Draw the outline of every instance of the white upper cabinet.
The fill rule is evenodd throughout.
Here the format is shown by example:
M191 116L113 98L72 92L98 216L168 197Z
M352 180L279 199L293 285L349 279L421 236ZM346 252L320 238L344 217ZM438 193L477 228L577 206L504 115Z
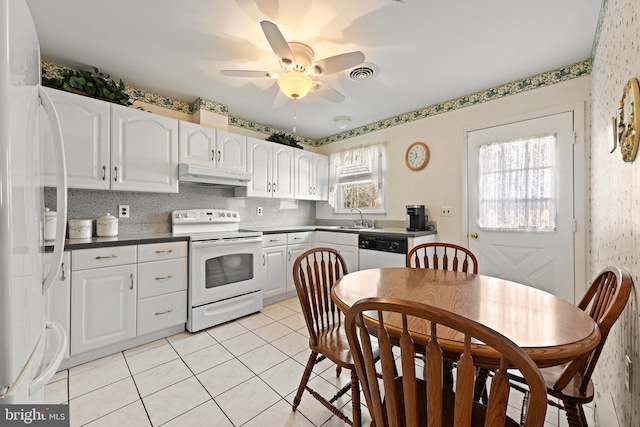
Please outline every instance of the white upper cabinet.
M240 188L235 191L237 196L293 198L294 188L293 182L294 176L294 148L255 138L247 137L247 159L248 169L252 177L246 188Z
M111 123L112 145L111 159L112 163L112 190L178 193L177 161L178 157L178 120L118 105L111 105L112 111Z
M45 89L52 99L60 119L64 144L69 188L73 188L178 193L177 169L178 153L178 124L177 120L83 96L48 88ZM48 124L41 125L45 148L44 159L52 158L51 130ZM45 169L45 185L55 185L51 162L44 161Z
M210 167L232 171L243 172L247 171L246 155L247 145L246 137L225 131L218 130L190 122L180 121L180 152L179 159L180 163L185 163L196 166Z
M247 172L246 156L247 140L246 136L240 135L225 131L217 130L216 139L216 147L217 151L216 164L216 168L242 172Z
M108 103L95 99L49 88L44 88L52 100L56 108L62 129L64 141L68 184L69 188L98 189L109 189L111 172L110 161L110 109ZM51 130L46 120L42 120L41 125L42 136L44 141L44 159L54 158ZM45 185L55 186L55 163L48 161L43 161Z
M328 160L327 156L301 150L296 150L295 161L295 199L318 200L328 200Z

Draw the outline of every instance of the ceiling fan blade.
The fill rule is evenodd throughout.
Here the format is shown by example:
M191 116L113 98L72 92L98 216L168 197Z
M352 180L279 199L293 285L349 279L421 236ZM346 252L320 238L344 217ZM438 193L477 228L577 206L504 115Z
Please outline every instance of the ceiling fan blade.
M266 71L242 70L221 70L220 72L222 75L236 77L264 78L274 78L270 72Z
M316 88L311 92L321 97L335 103L340 103L345 100L345 96L341 93L335 89L321 82L317 82Z
M260 23L266 38L275 54L281 59L285 59L291 62L294 62L294 56L290 48L288 43L276 25L270 21L264 20Z
M272 108L275 109L281 108L283 106L290 100L281 90L278 90L273 103Z
M322 59L314 63L310 68L313 75L324 75L354 67L361 64L365 61L365 57L363 53L359 51L355 51Z

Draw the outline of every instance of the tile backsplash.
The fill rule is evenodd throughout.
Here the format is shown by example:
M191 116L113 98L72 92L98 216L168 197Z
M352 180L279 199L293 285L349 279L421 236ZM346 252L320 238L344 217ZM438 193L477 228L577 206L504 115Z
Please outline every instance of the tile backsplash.
M161 233L171 232L170 213L174 210L208 208L238 210L241 218L240 228L246 228L291 225L304 225L315 224L315 202L280 199L234 197L232 189L196 184L181 184L178 194L128 192L72 189L68 190L68 219L94 219L108 212L117 217L118 205L130 205L130 217L119 219L119 234L124 235L130 234ZM46 188L45 193L45 206L56 211L56 194L55 189ZM263 207L263 216L257 216L257 207Z

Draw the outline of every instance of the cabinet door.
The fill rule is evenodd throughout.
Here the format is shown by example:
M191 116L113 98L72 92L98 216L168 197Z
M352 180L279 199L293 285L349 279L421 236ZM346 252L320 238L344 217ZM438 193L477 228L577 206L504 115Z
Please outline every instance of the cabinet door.
M294 195L296 199L312 199L312 189L313 185L312 180L313 154L302 150L296 150L295 159L295 174Z
M71 356L136 337L136 264L120 266L74 271L72 275L73 287L71 303L71 312L73 323L71 330Z
M249 169L252 177L247 186L247 196L260 197L272 197L271 189L272 163L271 157L272 155L272 143L267 141L249 137L248 142L247 154Z
M263 274L264 280L263 293L263 297L266 298L284 293L287 289L287 283L286 270L287 266L286 255L286 246L275 246L273 247L268 247L263 249Z
M112 164L112 190L155 192L178 193L177 164L178 156L178 121L173 119L134 109L116 105L111 105Z
M214 167L217 153L215 148L216 140L216 130L190 122L179 121L179 162L203 166Z
M338 245L337 249L344 259L347 266L347 270L349 273L354 272L359 270L359 248L356 246Z
M295 158L294 149L280 144L272 144L272 151L273 164L272 173L272 191L273 197L282 198L294 198L294 166Z
M217 130L216 147L217 153L216 162L216 167L221 169L244 172L247 172L246 156L247 140L247 136L238 135L230 132Z
M287 245L287 264L286 271L287 292L296 290L295 285L293 278L293 267L297 257L308 250L308 244L297 244L293 245Z
M329 165L328 164L328 157L323 155L314 154L313 161L314 184L313 185L313 198L316 200L328 200L329 187L328 178Z
M110 116L109 103L91 98L48 88L44 89L51 98L59 117L65 149L68 188L99 189L109 189L110 183L110 162L109 158L110 136ZM51 130L45 115L41 114L43 118L40 125L43 140L45 160L54 158ZM55 186L55 178L56 174L54 162L44 161L44 175L45 185Z
M46 300L45 314L47 320L54 321L62 325L68 337L70 337L70 300L71 296L70 277L71 270L70 259L70 252L66 251L63 255L62 263L56 279L49 288L45 296ZM53 342L51 345L47 344L47 360L51 360L53 356L53 351L56 347ZM45 265L50 266L53 259L53 253L45 253ZM69 347L68 345L65 354L65 358L69 358ZM47 334L47 338L51 339L51 334Z

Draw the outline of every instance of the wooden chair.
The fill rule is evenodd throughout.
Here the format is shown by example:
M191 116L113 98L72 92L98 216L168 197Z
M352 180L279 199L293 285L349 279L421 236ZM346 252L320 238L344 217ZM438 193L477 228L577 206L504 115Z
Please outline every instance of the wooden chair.
M578 306L592 317L599 327L601 338L599 344L591 351L565 365L541 369L546 386L548 395L559 400L560 404L556 403L554 399L549 399L549 404L565 410L569 426L574 427L581 427L588 426L582 405L591 402L594 397L594 389L591 377L608 336L610 330L621 314L629 298L633 284L631 277L627 271L618 267L607 267L600 272L592 283ZM513 381L522 382L522 377L515 375L511 375Z
M293 267L294 282L309 333L310 355L293 404L293 411L297 409L305 389L315 398L342 420L351 425L361 426L360 390L357 376L342 322L342 314L331 299L330 292L335 282L348 272L343 258L336 250L329 248L314 248L300 255L296 260ZM340 375L341 367L351 370L351 382L344 387L334 396L328 400L307 385L314 365L328 358L337 365L337 374ZM351 420L337 407L332 404L349 390L351 388L353 420Z
M467 272L478 273L478 263L474 254L464 247L452 244L439 242L437 243L429 243L418 245L411 249L407 255L406 262L406 266L412 268L426 268Z
M545 386L539 369L524 351L506 337L483 325L442 309L411 301L379 298L367 298L359 301L350 308L345 319L347 335L367 404L376 427L394 426L492 426L519 425L506 415L510 390L507 368L514 365L523 372L530 387L529 413L524 423L525 427L543 426L547 407ZM479 360L486 356L487 346L495 350L500 356L499 366L492 381L488 407L473 400L475 368L474 358ZM446 344L452 330L459 331L464 336L464 351L455 364L455 391L445 386L443 362L450 353ZM403 376L394 377L395 356L392 351L392 343L398 345ZM425 320L430 321L427 331L431 337L410 332L410 328ZM416 354L420 354L424 364L422 371L423 380L416 378ZM380 363L378 368L372 352L372 334L377 338ZM382 391L377 378L378 369L382 373ZM472 340L478 340L486 344L472 344ZM375 321L362 315L376 317Z

